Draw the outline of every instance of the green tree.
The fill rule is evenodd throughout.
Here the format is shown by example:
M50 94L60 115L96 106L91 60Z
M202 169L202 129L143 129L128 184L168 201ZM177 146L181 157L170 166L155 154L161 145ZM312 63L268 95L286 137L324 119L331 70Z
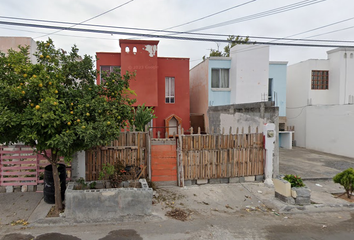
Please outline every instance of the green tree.
M63 208L62 204L60 183L57 166L60 156L70 161L73 153L93 147L103 145L117 138L122 127L126 126L128 121L132 121L133 113L131 105L136 100L131 100L128 96L131 92L129 88L129 81L133 75L129 73L122 75L118 69L109 74L103 73L104 84L95 85L96 73L92 57L86 55L82 57L78 55L78 48L74 45L69 53L55 47L51 39L45 42L37 42L37 63L31 63L28 54L28 47L20 47L20 51L9 50L7 55L0 52L0 143L11 143L22 142L35 148L37 153L41 154L52 164L55 189L55 196L56 210L59 211Z
M339 173L333 177L333 181L342 185L344 188L346 192L348 198L351 198L354 188L354 170L353 168L349 168L343 171L344 172Z
M142 106L138 106L134 112L134 117L132 123L132 125L135 125L137 131L143 131L145 130L145 126L153 119L157 117L154 114L154 109L153 111L152 107L146 107L144 103Z
M220 51L218 50L220 49L210 49L210 51L209 56L212 57L214 56L219 57L229 57L231 48L238 44L250 44L249 41L249 37L243 38L243 37L231 35L227 39L228 43L224 48L224 52ZM203 56L203 60L205 60L205 56Z

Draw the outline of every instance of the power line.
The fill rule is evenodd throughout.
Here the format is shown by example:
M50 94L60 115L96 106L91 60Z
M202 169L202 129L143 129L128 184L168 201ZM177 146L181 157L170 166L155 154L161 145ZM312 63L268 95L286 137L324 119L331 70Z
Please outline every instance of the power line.
M269 16L301 8L305 7L322 2L327 0L305 0L303 1L302 1L291 4L281 7L261 12L243 17L230 20L216 24L211 25L187 31L188 32L192 32L210 29L224 26L236 23L245 22L243 21L248 21Z
M350 17L352 18L349 18L342 20L332 23L319 27L308 30L295 34L288 36L287 37L287 38L296 36L307 33L318 30L324 28L331 26L336 25L340 23L341 23L352 20L354 19L354 17Z
M228 43L229 41L226 39L207 38L189 37L181 37L161 35L145 34L141 33L123 32L103 30L92 29L72 28L68 28L67 31L82 32L96 33L107 34L114 34L134 36L140 36L154 38L163 38L168 39L185 40L194 41L217 42L224 42ZM257 42L257 44L266 45L292 46L311 47L337 47L350 48L354 48L354 46L336 45L314 44L307 44L285 43L263 42ZM50 29L62 29L65 27L58 26L42 25L36 24L22 23L10 22L0 21L0 24L6 25L19 26Z
M237 5L234 6L220 11L203 17L197 19L181 24L177 25L167 28L166 28L162 30L167 30L175 28L186 25L202 20L219 14L222 13L226 12L235 8L237 8L248 4L257 1L255 0L250 0L252 1L248 1L248 2Z
M104 12L88 19L83 21L79 23L74 24L68 27L71 28L75 26L79 25L94 19L110 12L126 5L135 0L131 0L129 1L124 3L111 9ZM48 36L54 34L55 34L64 30L66 29L63 29L47 34L37 37L34 38L34 39Z
M172 33L191 35L205 36L228 37L233 34L224 34L202 33L183 32L175 31L170 31L154 29L137 28L112 26L92 24L84 24L71 22L53 21L49 20L33 19L24 18L10 17L0 16L0 18L31 21L40 22L53 23L60 24L58 23L65 24L77 25L90 26L108 28L121 29L141 31L161 32ZM338 40L317 39L295 38L282 37L278 38L277 37L257 36L239 36L243 38L248 37L251 39L264 39L275 40L298 41L321 42L336 42L349 43L353 43L354 41ZM65 36L74 37L76 36L60 34L52 33L61 36ZM45 34L42 32L28 31L26 32L40 33ZM324 27L320 27L313 30L318 29ZM95 38L93 37L86 37L88 38ZM13 28L8 30L14 30ZM311 30L305 31L310 32ZM328 26L334 24L329 24ZM26 31L25 29L21 31ZM76 37L81 37L86 38L81 36ZM339 22L346 21L344 20ZM298 35L296 34L291 36ZM63 29L65 28L67 27L63 27Z

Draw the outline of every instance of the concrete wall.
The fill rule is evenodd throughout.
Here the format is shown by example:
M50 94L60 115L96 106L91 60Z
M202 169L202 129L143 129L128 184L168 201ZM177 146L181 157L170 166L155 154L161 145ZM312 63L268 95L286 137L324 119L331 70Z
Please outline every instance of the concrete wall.
M182 119L182 128L186 129L190 129L190 104L189 81L189 58L160 58L159 56L158 61L158 106L154 107L155 114L157 117L153 122L154 126L157 127L165 126L165 119L174 114ZM165 77L175 77L175 103L165 103ZM162 132L161 136L164 137L164 133L166 130L161 128L157 128L157 130Z
M270 62L269 65L269 76L272 80L272 87L271 87L273 91L272 93L272 97L271 101L275 101L275 106L279 106L279 116L286 116L286 95L287 73L287 62Z
M224 89L212 88L210 87L208 92L209 98L208 100L209 106L217 106L230 104L230 102L231 88L222 88ZM210 57L209 59L208 76L208 85L211 86L211 83L212 69L230 69L231 65L231 58L223 57ZM229 76L229 84L233 81L235 80Z
M287 123L288 126L295 126L295 135L296 145L302 147L306 147L306 139L305 135L306 129L306 112L305 110L306 106L310 104L310 100L314 104L320 102L324 97L323 95L327 94L329 90L311 90L311 70L328 70L328 60L309 60L292 65L288 66L287 73L287 82L286 103L287 111L286 109ZM310 91L316 91L310 95Z
M264 96L267 96L268 92L269 64L269 46L247 45L237 45L230 50L231 63L230 78L231 80L231 104L236 104L258 102L265 101Z
M29 48L30 60L34 63L36 63L36 58L33 54L36 52L37 48L36 42L31 38L29 37L0 37L0 52L8 53L6 52L10 49L16 50L15 51L19 50L18 46L20 45L24 47L27 46L31 47Z
M354 127L353 129L354 117L354 105L327 105L325 106L308 106L306 109L307 114L306 123L306 148L353 158L354 156L353 145ZM298 131L295 131L295 135L297 135Z
M279 109L271 102L260 102L256 103L240 104L236 104L221 106L217 106L209 107L208 111L209 125L215 129L220 128L220 129L224 128L227 133L232 126L232 132L235 133L237 127L241 128L244 127L246 133L249 126L251 126L252 132L255 132L255 128L258 127L258 132L262 132L265 123L274 123L276 127L276 132L280 131L279 130ZM279 174L279 145L278 134L276 134L274 154L274 166L273 175L276 176Z
M207 116L208 104L208 92L209 94L208 87L208 71L209 59L205 60L190 70L190 112L196 114L204 114L204 116ZM208 118L204 117L205 122L205 126L208 126Z
M334 86L330 86L335 92L335 101L332 102L335 104L346 104L354 102L353 98L354 94L354 49L338 48L327 52L328 54L330 69L329 68L330 73L330 77L329 82Z
M75 182L70 182L65 193L65 216L68 218L85 221L90 220L104 221L108 219L116 219L122 216L129 215L150 215L151 213L153 190L150 188L119 188L105 189L83 190L73 190Z

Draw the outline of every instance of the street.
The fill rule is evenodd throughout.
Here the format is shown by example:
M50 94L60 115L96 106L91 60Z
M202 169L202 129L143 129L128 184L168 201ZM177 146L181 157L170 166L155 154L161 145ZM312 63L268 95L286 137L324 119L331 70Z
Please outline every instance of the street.
M216 212L208 217L203 216L194 216L189 220L184 222L168 218L155 221L139 221L126 223L122 222L120 223L80 224L69 226L52 226L32 227L8 226L1 226L0 231L3 236L2 240L31 240L29 239L42 240L46 239L57 240L62 239L75 240L80 239L87 240L140 239L146 240L151 239L220 239L224 240L239 239L352 239L353 229L353 215L348 212L342 212L307 214L276 214L270 211L265 212L240 210L233 213L227 213Z

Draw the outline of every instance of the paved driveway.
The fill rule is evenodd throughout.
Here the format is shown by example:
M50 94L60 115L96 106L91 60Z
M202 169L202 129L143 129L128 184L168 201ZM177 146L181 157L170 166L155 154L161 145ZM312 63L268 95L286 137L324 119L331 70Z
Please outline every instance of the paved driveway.
M346 157L324 153L299 147L295 147L291 150L285 149L279 149L280 158L279 171L281 175L289 174L293 174L300 175L304 179L331 179L338 173L350 167L354 167L354 159Z

